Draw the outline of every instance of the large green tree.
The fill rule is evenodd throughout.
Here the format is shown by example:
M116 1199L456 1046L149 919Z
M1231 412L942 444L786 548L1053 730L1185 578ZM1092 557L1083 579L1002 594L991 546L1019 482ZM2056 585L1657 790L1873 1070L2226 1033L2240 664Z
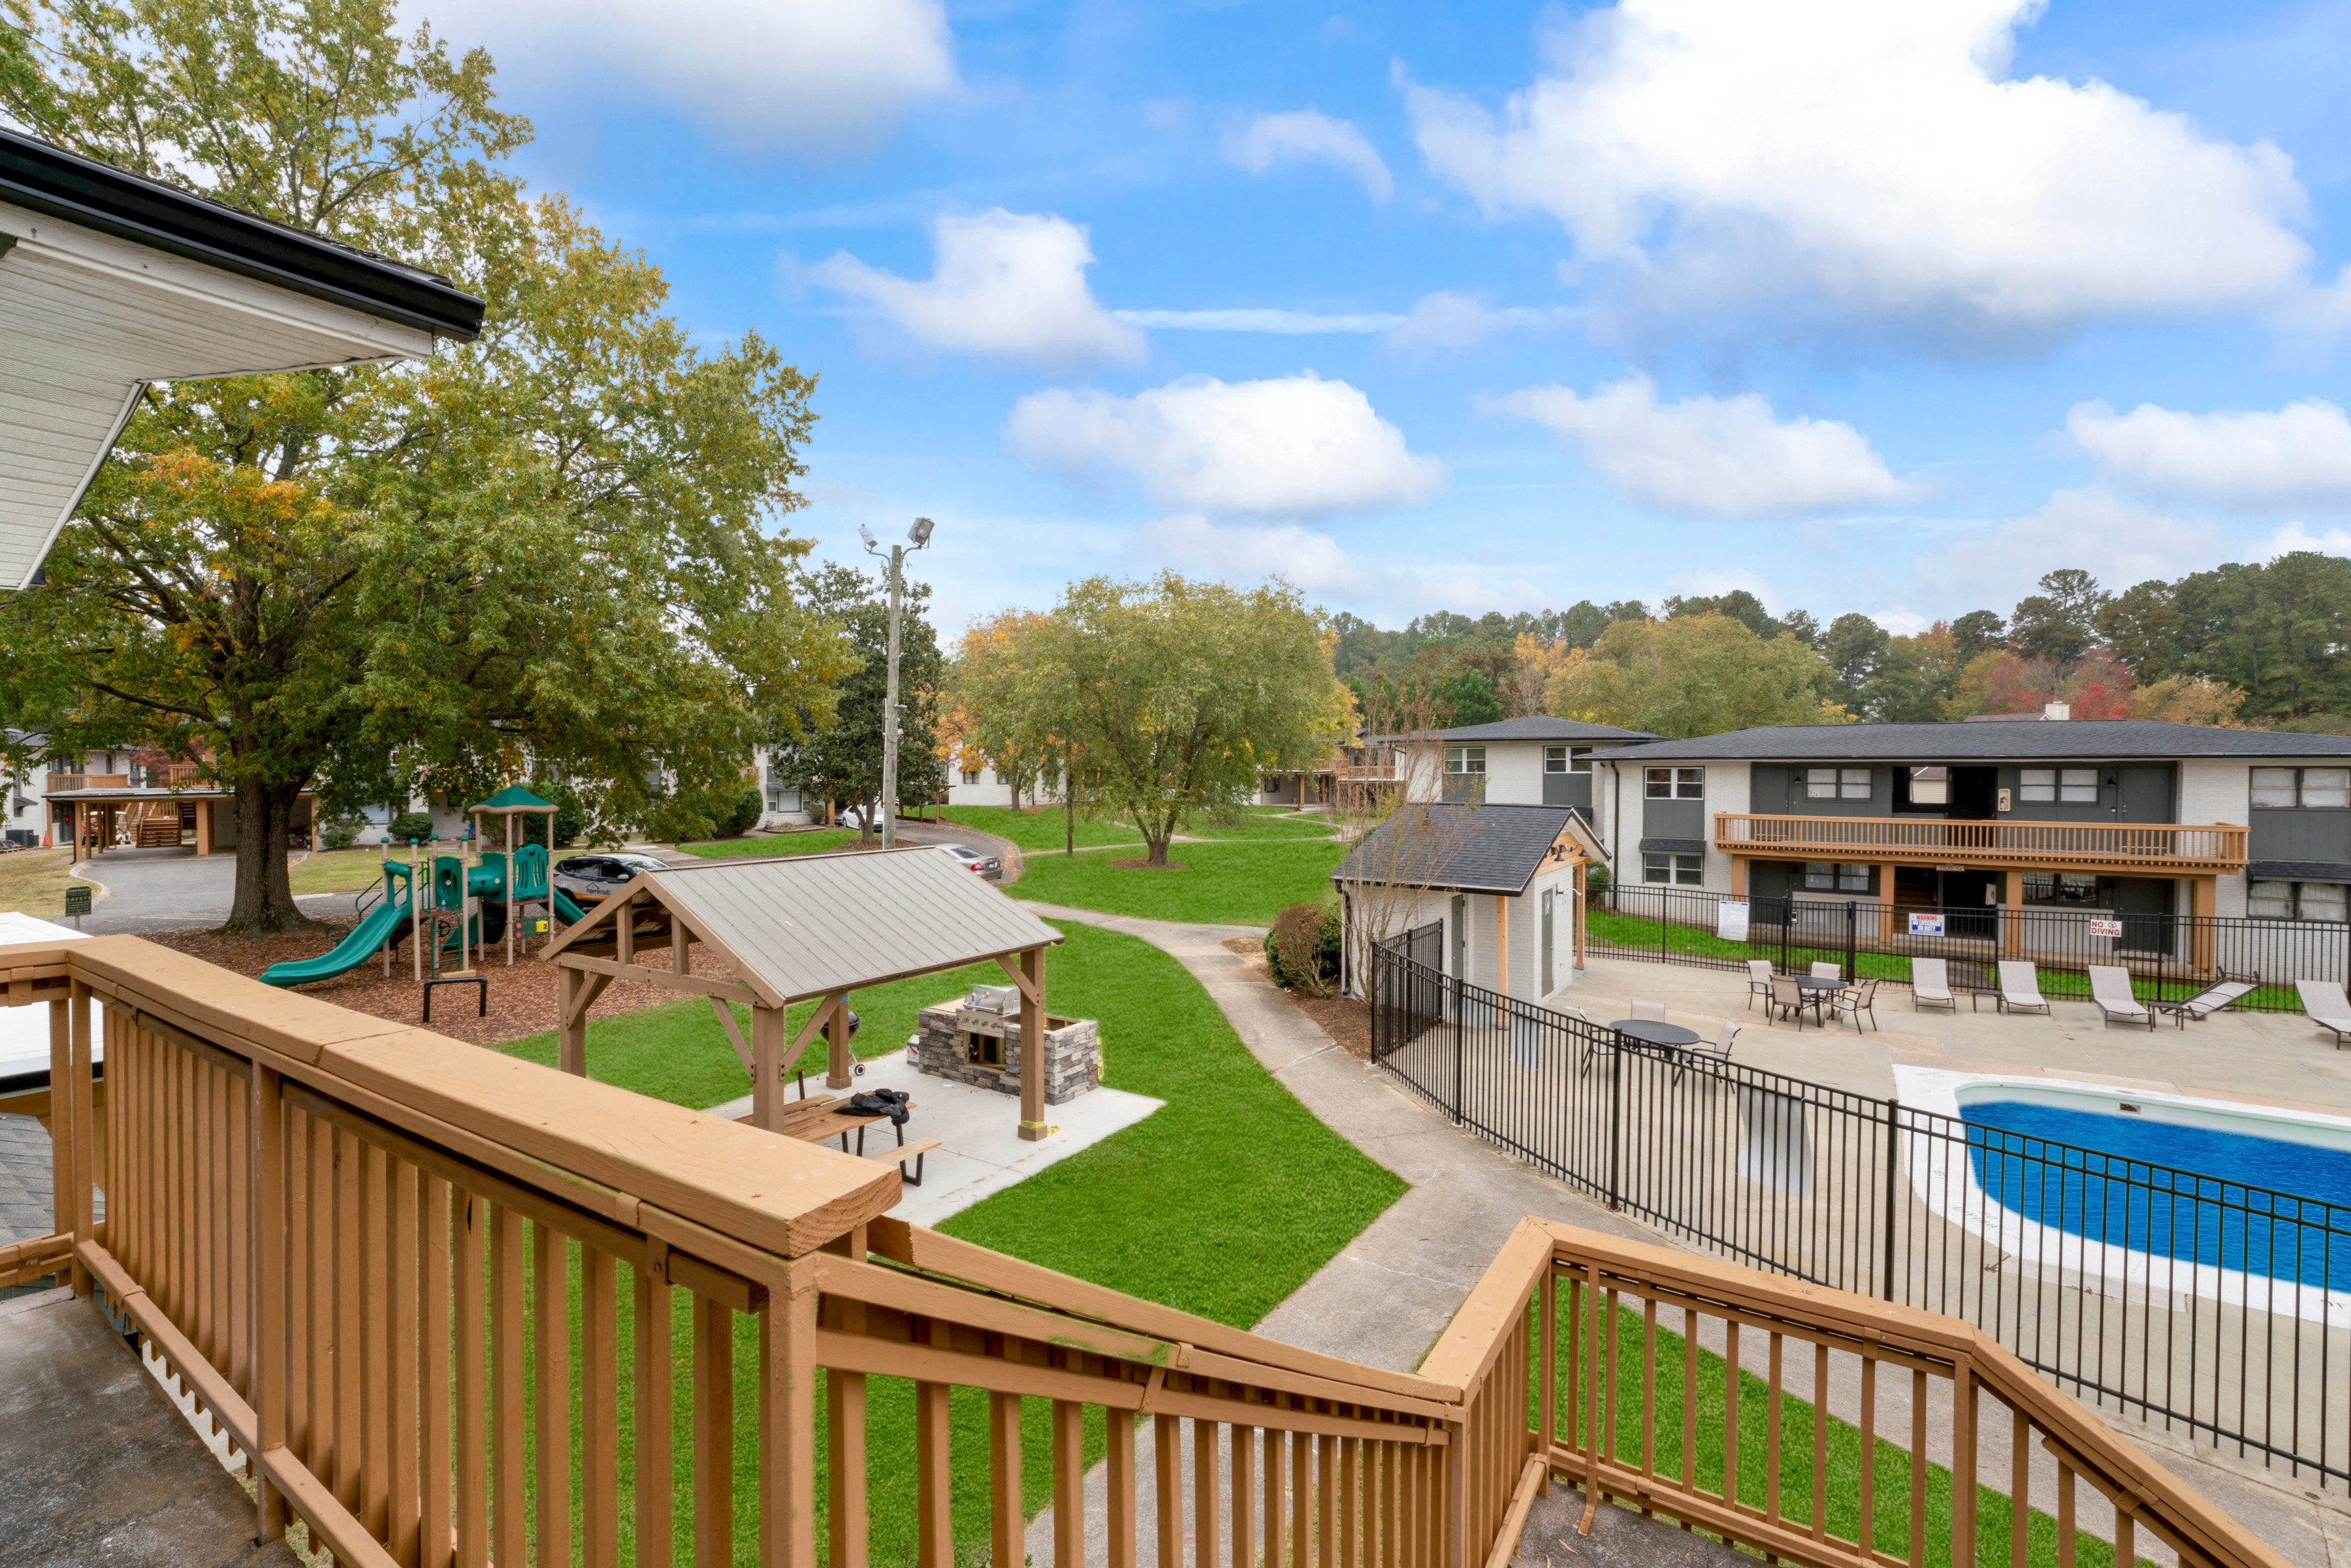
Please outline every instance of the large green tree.
M1794 636L1762 637L1727 614L1708 612L1659 621L1621 622L1611 626L1592 648L1570 653L1547 688L1551 712L1561 716L1618 726L1679 738L1756 726L1848 723L1851 713L1834 700L1835 674L1822 655Z
M1322 616L1279 580L1250 591L1168 573L1144 583L1095 577L1070 585L1056 610L1032 631L1034 670L1026 688L1040 711L1033 729L1062 738L1083 761L1090 796L1099 807L1133 822L1146 841L1148 864L1165 866L1169 841L1193 813L1245 804L1263 773L1323 763L1341 740L1351 705L1331 669L1331 638Z
M0 603L0 721L45 735L54 750L130 743L202 761L235 798L238 860L231 929L297 925L283 852L298 795L316 787L335 805L429 790L455 799L528 770L570 778L602 826L696 812L737 789L753 745L826 716L830 683L845 664L836 635L798 596L803 543L772 526L794 507L814 383L755 337L705 354L664 310L665 283L642 257L610 245L559 199L531 200L504 163L529 127L496 108L486 54L454 55L426 30L397 31L393 0L0 0L0 112L74 150L300 227L443 273L488 302L483 336L420 365L348 368L151 388L49 561L47 584Z

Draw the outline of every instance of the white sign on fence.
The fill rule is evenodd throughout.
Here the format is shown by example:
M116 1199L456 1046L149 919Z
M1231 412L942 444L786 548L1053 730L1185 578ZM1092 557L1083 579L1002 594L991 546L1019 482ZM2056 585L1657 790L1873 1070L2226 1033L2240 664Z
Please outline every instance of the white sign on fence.
M1945 917L1940 914L1910 913L1907 917L1908 935L1915 936L1941 936L1945 935Z
M2117 918L2092 916L2087 923L2089 935L2094 937L2120 938L2123 934L2123 922Z
M1724 940L1742 942L1748 940L1750 906L1746 902L1725 900L1718 904L1718 936Z

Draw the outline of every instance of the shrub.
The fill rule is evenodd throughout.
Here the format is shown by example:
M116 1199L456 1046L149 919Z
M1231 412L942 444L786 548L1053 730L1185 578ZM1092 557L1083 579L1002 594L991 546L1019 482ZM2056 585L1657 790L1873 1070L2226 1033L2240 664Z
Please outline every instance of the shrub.
M764 812L764 800L761 792L757 786L746 786L735 798L725 818L717 824L720 836L738 836L747 831L758 823Z
M360 822L350 819L339 819L323 823L320 830L320 837L325 848L331 850L349 849L357 840L363 825Z
M413 841L430 841L434 835L434 821L429 812L411 810L402 812L393 817L388 830L395 842L407 842Z
M1586 894L1594 897L1606 894L1611 887L1612 880L1608 866L1594 862L1587 870Z
M1270 977L1279 985L1292 986L1317 997L1326 995L1340 975L1343 936L1338 912L1314 904L1293 904L1280 911L1264 944Z

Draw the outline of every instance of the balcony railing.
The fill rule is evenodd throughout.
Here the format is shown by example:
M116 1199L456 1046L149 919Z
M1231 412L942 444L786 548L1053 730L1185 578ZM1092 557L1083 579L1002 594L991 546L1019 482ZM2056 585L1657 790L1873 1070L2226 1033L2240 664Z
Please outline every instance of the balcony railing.
M53 771L46 777L46 790L49 794L88 789L128 789L131 784L130 774L57 773Z
M1916 863L1958 861L1975 866L2044 869L2082 868L2179 873L2242 871L2248 861L2246 826L1961 820L1924 817L1832 817L1718 812L1715 816L1715 846L1734 854Z
M835 1568L868 1563L869 1378L911 1381L919 1562L962 1562L984 1543L955 1541L955 1471L977 1467L995 1563L1024 1560L1023 1398L1049 1400L1055 1565L1089 1560L1083 1456L1089 1418L1105 1420L1106 1562L1132 1566L1149 1538L1161 1563L1486 1565L1509 1562L1534 1497L1559 1476L1805 1568L1916 1565L1945 1531L1954 1563L2073 1564L2078 1540L2104 1527L2125 1563L2150 1536L2189 1568L2284 1568L2276 1552L1965 1322L1531 1218L1521 1223L1416 1375L1305 1351L1098 1287L892 1218L899 1172L255 983L127 936L67 945L0 948L0 1005L50 1004L53 1084L30 1105L53 1132L58 1233L0 1251L0 1286L58 1271L99 1291L257 1472L260 1533L274 1538L298 1517L340 1563L392 1566L538 1563L670 1564L674 1535L696 1561L815 1564L820 1529ZM2030 1499L2047 1544L1976 1516L1978 1479ZM985 1392L987 1444L955 1442L955 1389ZM1763 1465L1740 1461L1742 1392L1762 1407ZM1949 1520L1927 1511L1929 1457L1950 1469ZM736 1419L737 1343L756 1347L746 1420ZM92 997L105 1000L104 1080L92 1076ZM737 1522L737 1478L756 1492L757 1532ZM1835 1439L1820 1406L1872 1434Z

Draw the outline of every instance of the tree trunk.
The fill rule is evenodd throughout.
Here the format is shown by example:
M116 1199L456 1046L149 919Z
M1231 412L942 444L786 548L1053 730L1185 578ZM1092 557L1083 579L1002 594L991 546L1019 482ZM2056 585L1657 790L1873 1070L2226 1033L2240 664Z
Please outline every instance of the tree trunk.
M1169 866L1168 852L1173 834L1172 830L1154 837L1146 831L1147 853L1145 862L1146 867L1165 868Z
M298 786L243 779L235 786L234 811L237 833L235 892L231 913L222 930L230 935L261 935L312 929L318 925L301 913L291 894L287 853Z

